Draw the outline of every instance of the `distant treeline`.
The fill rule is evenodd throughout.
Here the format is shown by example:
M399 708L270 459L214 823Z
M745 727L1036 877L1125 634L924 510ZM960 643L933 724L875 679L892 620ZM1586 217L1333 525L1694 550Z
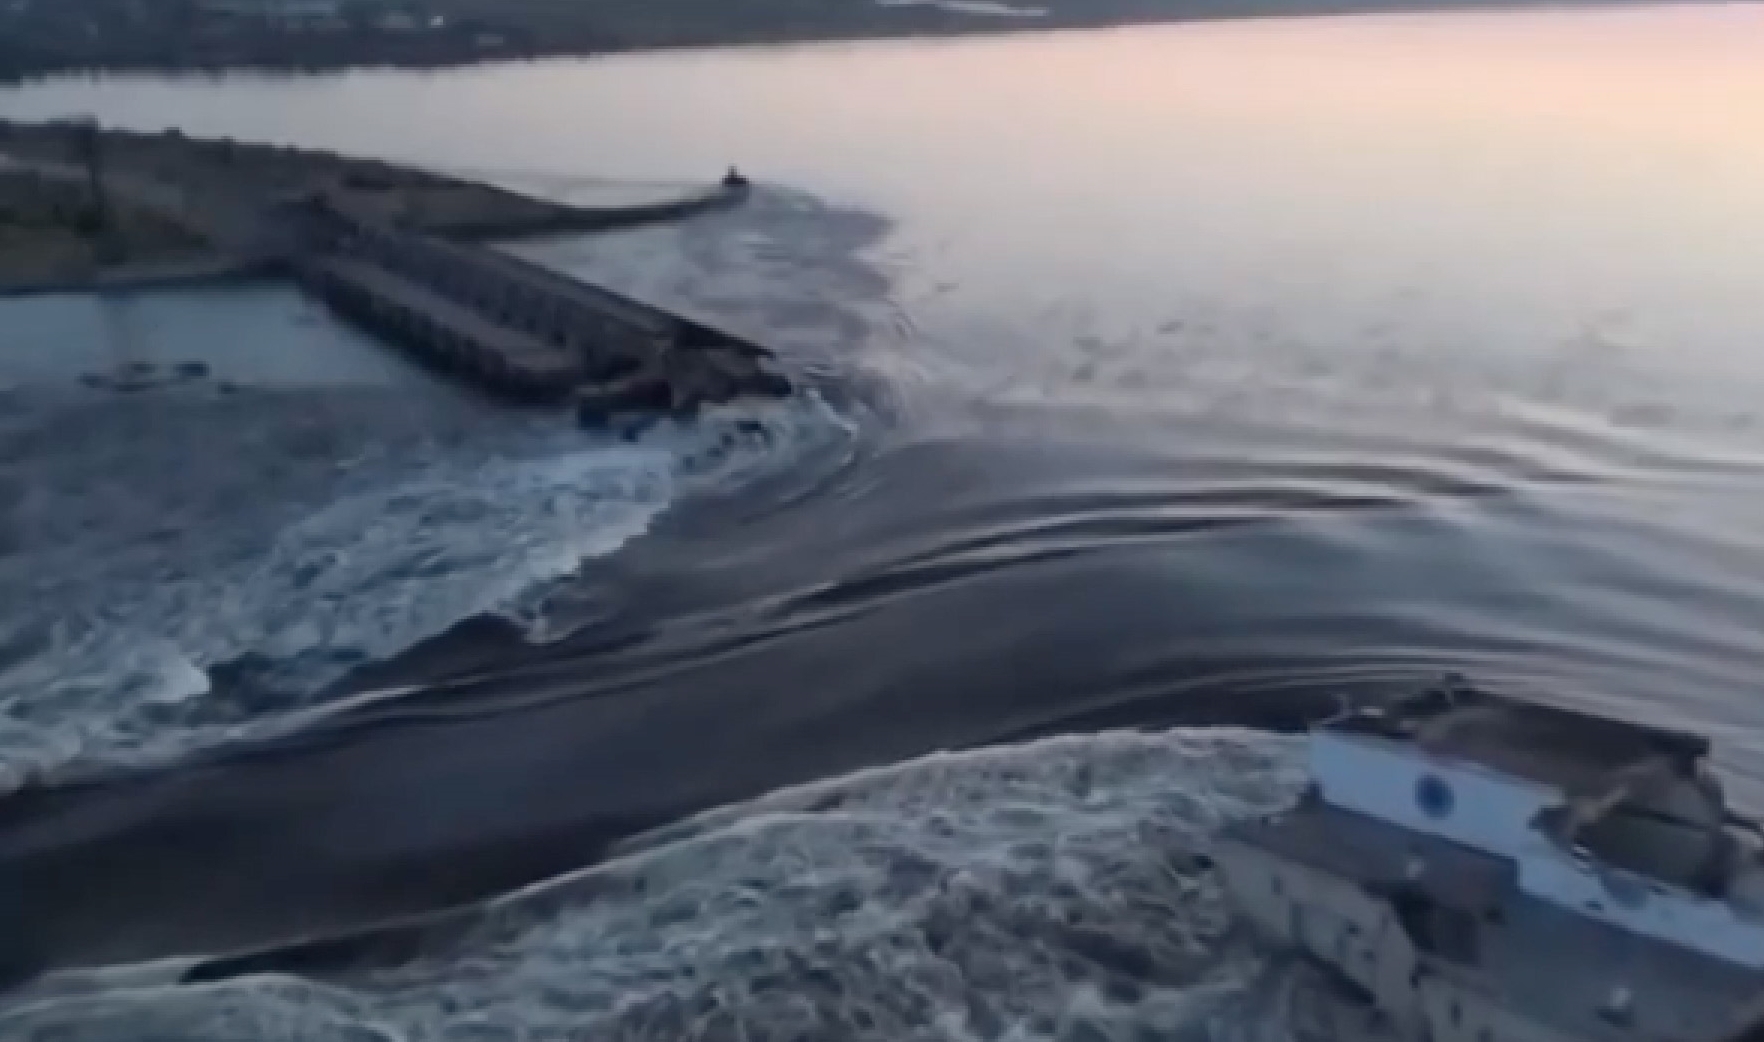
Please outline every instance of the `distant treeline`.
M199 0L163 0L149 5L120 0L41 0L24 9L0 14L0 78L15 80L59 72L87 70L201 71L239 68L317 70L373 65L440 66L487 60L674 47L966 33L1287 14L1514 6L1493 0L1016 0L1011 6L1047 9L1044 18L965 14L928 3L881 3L874 0L347 0L334 21L295 28L205 13ZM388 14L404 23L389 29Z

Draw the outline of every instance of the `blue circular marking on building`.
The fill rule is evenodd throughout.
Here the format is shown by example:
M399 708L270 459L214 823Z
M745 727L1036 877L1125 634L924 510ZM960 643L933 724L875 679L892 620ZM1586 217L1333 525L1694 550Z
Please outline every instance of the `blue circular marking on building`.
M1443 818L1449 816L1453 808L1455 797L1450 785L1438 776L1426 773L1419 779L1416 789L1416 801L1423 813L1432 818Z

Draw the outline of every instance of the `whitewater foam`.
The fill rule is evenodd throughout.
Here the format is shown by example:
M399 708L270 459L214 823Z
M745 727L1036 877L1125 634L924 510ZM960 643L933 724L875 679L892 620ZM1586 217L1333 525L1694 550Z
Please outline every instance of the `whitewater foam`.
M454 443L430 454L364 462L328 496L322 488L305 511L285 511L262 542L225 555L201 545L171 571L143 550L144 565L130 574L127 556L108 561L105 546L61 563L38 555L36 570L65 573L42 581L37 614L16 641L0 632L0 644L23 649L0 657L0 791L46 773L120 763L143 763L305 722L316 709L313 696L352 668L393 654L473 614L502 613L546 638L545 597L552 582L625 544L683 494L732 487L790 464L803 450L848 438L849 430L821 402L806 401L721 410L696 421L660 423L635 442L589 436L558 421L498 435L482 447ZM244 662L250 682L221 688L209 682L211 666ZM251 523L218 511L186 521L216 534Z
M1022 746L935 756L791 790L698 817L631 841L613 861L493 902L433 935L424 955L407 964L343 970L316 980L272 973L184 987L119 979L117 989L45 992L0 1012L0 1035L30 1040L213 1039L594 1040L825 1039L858 1040L1239 1040L1284 1038L1278 969L1237 938L1204 856L1220 824L1287 803L1303 780L1297 739L1230 730L1061 737Z

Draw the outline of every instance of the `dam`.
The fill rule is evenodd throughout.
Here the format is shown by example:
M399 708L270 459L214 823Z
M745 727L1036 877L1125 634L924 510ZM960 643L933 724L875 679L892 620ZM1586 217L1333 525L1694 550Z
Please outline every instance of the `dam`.
M379 162L279 146L107 130L86 122L70 122L0 126L0 210L32 219L34 232L0 270L0 294L111 290L238 277L287 276L337 314L424 366L501 401L537 405L573 404L585 425L600 425L627 413L683 415L742 397L781 397L793 389L766 349L724 331L514 257L485 243L525 235L602 231L687 218L744 201L750 188L734 170L713 189L669 201L614 207L582 207L538 199L461 178Z
M290 263L297 282L343 317L399 347L429 367L467 381L498 398L523 403L575 402L587 423L628 411L689 415L703 407L745 397L777 397L790 393L790 381L767 366L771 354L760 346L601 287L582 282L484 246L408 231L349 214L321 198L302 201L285 216L298 228Z

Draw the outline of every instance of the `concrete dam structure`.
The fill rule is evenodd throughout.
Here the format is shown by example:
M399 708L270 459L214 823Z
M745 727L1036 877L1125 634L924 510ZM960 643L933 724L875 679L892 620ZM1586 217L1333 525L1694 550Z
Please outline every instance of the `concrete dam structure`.
M315 197L290 210L300 242L291 260L297 281L339 314L400 347L434 369L462 378L504 400L526 403L576 402L585 423L603 422L625 412L690 414L705 406L744 397L778 397L791 393L791 382L768 367L770 353L756 344L486 247L405 230L340 210Z
M506 400L546 405L573 399L586 423L609 420L621 412L687 414L740 397L780 397L792 391L789 380L767 367L770 355L765 348L597 286L590 286L496 250L411 231L347 213L315 196L290 210L300 238L292 264L300 284L343 316L428 364Z
M607 423L625 414L686 414L739 397L782 397L793 389L758 345L599 287L591 286L470 240L528 234L600 231L687 218L744 201L749 184L733 170L715 189L671 200L624 206L578 206L529 197L496 186L377 161L280 146L103 129L89 120L27 125L0 120L0 294L80 291L201 282L223 277L289 274L337 313L431 367L508 402L575 404L585 424Z

